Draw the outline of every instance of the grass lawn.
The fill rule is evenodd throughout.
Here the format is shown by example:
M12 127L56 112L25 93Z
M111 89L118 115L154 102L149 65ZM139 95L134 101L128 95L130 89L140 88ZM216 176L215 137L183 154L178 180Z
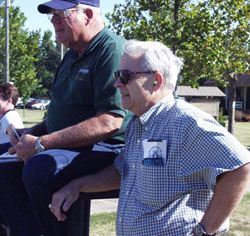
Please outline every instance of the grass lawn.
M250 217L250 193L247 193L238 207L232 215L230 219L230 229L228 233L222 235L229 236L250 236L250 225L249 221ZM112 213L92 214L90 218L90 236L115 236L115 226L116 212Z
M231 220L230 230L229 231L225 236L250 236L250 225L249 221L250 217L250 193L247 193L238 207L232 215Z
M250 148L250 122L235 122L234 129L234 134L237 139L245 146Z
M17 113L18 112L22 119L25 127L27 128L32 126L42 121L44 116L44 113L47 112L43 110L25 109L16 109Z
M90 236L115 236L115 228L116 212L111 212L113 213L106 213L92 214L90 218Z

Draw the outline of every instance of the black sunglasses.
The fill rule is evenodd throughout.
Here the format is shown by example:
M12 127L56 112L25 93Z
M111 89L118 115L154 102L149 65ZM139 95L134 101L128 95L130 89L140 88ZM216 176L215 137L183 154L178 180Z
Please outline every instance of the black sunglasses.
M127 70L122 70L114 72L113 77L114 77L114 81L118 80L120 78L121 81L124 85L127 84L133 75L146 73L147 74L151 74L157 72L155 71L138 72L131 72Z

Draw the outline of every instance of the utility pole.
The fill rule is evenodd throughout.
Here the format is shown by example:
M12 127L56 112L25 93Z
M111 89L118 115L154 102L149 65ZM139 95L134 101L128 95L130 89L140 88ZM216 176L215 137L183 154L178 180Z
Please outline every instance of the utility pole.
M8 83L9 81L9 12L10 4L10 0L5 0L5 82Z

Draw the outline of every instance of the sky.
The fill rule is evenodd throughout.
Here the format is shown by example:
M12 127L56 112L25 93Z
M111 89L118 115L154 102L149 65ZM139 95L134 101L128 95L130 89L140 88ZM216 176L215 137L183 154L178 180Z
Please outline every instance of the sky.
M50 0L14 0L13 5L16 6L20 6L20 9L24 14L27 19L25 24L25 28L27 28L30 30L36 30L41 29L42 33L48 29L52 31L53 32L53 36L55 37L54 33L54 29L52 25L49 21L46 14L40 14L37 10L37 6L42 3L49 1ZM124 0L104 0L102 1L100 0L100 5L102 13L105 22L105 14L109 12L113 12L114 4L124 3L126 1Z

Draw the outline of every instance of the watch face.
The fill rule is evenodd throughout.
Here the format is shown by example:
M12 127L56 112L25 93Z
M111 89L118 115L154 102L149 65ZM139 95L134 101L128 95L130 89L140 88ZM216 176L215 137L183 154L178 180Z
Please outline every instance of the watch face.
M43 149L40 145L39 147L37 147L36 151L37 149L37 153L44 151L44 147Z
M202 236L204 232L203 231L199 225L197 225L194 229L195 234L198 236Z

